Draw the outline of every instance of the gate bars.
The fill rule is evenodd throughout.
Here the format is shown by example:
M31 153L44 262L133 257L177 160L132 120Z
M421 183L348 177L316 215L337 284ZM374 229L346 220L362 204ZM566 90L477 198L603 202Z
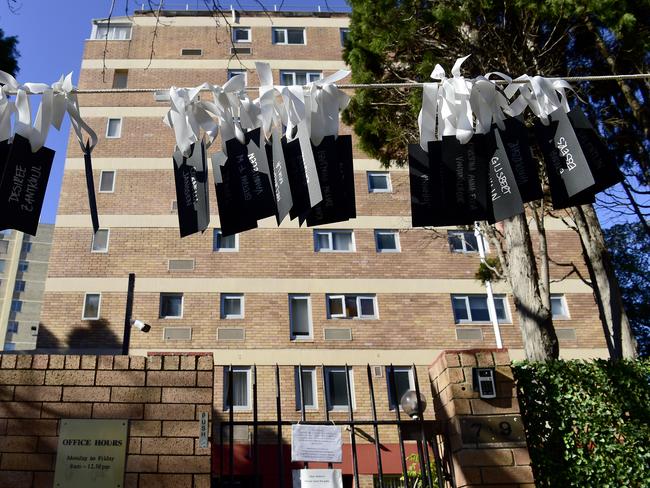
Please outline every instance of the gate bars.
M360 488L358 458L355 427L360 426L373 426L374 446L377 468L377 488L385 488L379 426L393 426L397 428L403 484L404 488L456 488L447 441L438 424L424 419L422 404L418 401L418 412L413 419L404 420L400 411L400 400L397 396L395 369L392 363L387 369L390 394L395 416L394 420L378 420L373 380L370 364L366 365L366 369L372 418L364 420L355 420L353 411L350 372L350 367L346 364L345 369L348 421L337 421L337 425L347 425L350 431L350 441L355 488ZM238 485L234 484L235 469L234 462L234 427L240 425L253 427L252 442L253 487L262 487L259 447L259 427L275 428L277 437L276 445L278 469L277 480L280 488L285 488L287 479L291 480L291 472L287 478L282 435L282 428L297 423L291 420L283 420L281 396L280 367L276 364L274 369L275 377L275 400L276 412L275 419L259 419L258 400L257 365L252 365L252 420L235 420L233 404L233 365L225 366L228 382L224 407L228 409L228 422L218 422L219 480L217 486L231 488ZM321 364L324 400L324 419L317 421L307 421L303 380L303 367L300 363L297 367L297 383L300 402L300 423L310 425L331 424L329 399L327 393L326 367ZM405 445L405 440L416 440L419 463L420 484L409 478ZM224 456L226 448L223 430L228 427L228 471L224 470ZM413 378L417 399L421 395L416 366L412 365ZM404 431L413 432L414 426L418 432L418 436L405 439ZM432 451L435 464L435 478L431 469L430 451ZM434 426L435 431L428 434L425 424ZM309 463L305 462L303 467L308 468ZM441 442L444 448L441 456ZM333 467L332 463L328 463L329 468ZM287 366L295 370L296 366ZM433 386L430 393L434 395Z

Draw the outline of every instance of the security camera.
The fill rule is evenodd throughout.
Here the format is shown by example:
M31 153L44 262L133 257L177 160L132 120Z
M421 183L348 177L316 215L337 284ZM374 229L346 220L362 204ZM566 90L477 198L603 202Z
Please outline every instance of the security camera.
M152 327L148 324L147 324L140 320L134 319L131 320L131 325L134 326L144 333L148 333Z

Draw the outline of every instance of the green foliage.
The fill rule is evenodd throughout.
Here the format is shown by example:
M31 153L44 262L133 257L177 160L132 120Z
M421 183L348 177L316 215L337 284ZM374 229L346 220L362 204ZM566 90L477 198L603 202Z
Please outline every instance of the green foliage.
M485 284L485 282L490 281L494 282L500 280L502 276L502 269L500 261L497 257L486 257L485 262L480 263L478 270L475 274L475 278Z
M407 464L407 475L409 479L409 485L413 488L423 488L424 486L421 471L420 460L418 454L411 454L406 458ZM428 486L436 486L437 482L437 473L434 459L433 459L433 454L431 454L430 463L430 471L433 478ZM404 481L403 475L399 480Z
M5 37L2 29L0 29L0 70L7 72L12 75L15 75L18 71L18 66L17 59L19 58L19 54L16 48L18 41L15 36Z
M557 361L515 364L514 371L537 487L650 487L650 368L650 359L613 361L599 360L591 362L577 361Z

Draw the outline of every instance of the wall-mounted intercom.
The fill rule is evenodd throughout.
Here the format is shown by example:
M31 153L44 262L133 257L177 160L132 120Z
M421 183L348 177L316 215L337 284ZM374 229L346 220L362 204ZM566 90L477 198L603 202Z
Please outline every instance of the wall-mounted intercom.
M475 367L472 371L473 375L473 390L479 392L480 398L487 399L496 398L495 372L495 368L479 368Z

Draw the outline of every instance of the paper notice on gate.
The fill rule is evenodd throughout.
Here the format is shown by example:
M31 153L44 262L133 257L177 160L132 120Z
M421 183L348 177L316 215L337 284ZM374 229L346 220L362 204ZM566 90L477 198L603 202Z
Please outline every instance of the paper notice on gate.
M300 470L292 470L293 480L293 488L342 488L342 471L339 469L304 469Z
M314 461L338 463L342 461L342 440L340 427L331 425L308 425L296 424L292 426L292 461Z

